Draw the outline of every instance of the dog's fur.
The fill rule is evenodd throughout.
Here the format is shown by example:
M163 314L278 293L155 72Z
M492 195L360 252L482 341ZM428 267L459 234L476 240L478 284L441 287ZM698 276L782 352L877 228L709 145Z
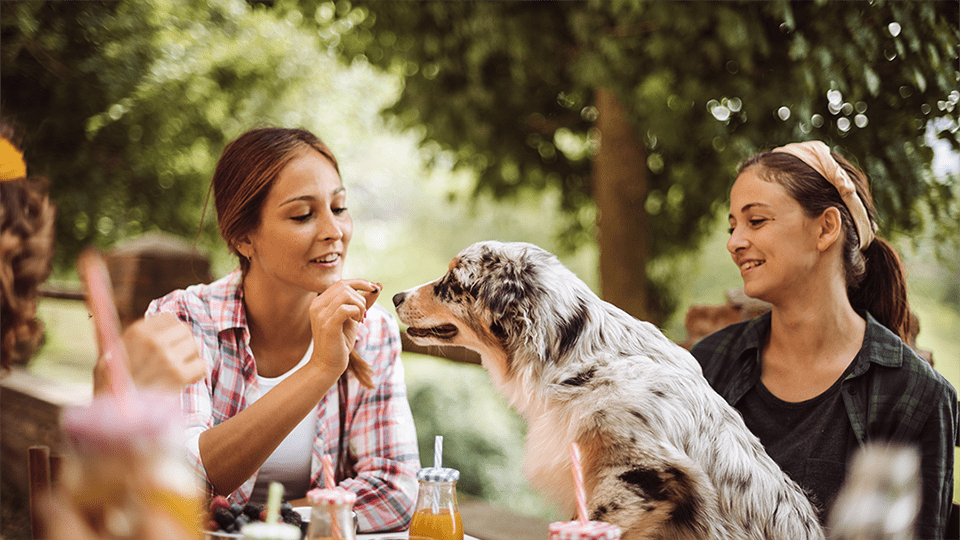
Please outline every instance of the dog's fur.
M744 424L739 414L708 386L695 359L650 324L638 320L602 300L550 253L530 244L485 242L466 247L452 262L444 277L394 296L399 319L409 326L407 333L415 342L426 345L459 345L478 352L495 385L529 424L524 470L529 481L572 516L576 508L568 445L576 440L581 449L589 518L620 525L624 539L805 539L824 538L813 508L801 489L783 473Z

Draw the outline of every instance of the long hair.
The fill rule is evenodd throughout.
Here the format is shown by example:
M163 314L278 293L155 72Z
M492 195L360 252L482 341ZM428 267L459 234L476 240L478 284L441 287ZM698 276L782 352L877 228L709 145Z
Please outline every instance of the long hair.
M218 161L213 178L212 185L219 229L222 236L231 252L238 256L242 272L245 276L251 263L237 251L237 244L259 227L264 203L281 170L305 149L312 148L330 160L339 175L338 163L331 150L317 137L306 130L270 127L249 130L227 145Z
M43 340L43 325L37 316L38 287L51 275L54 249L54 229L55 207L49 200L47 179L39 176L28 177L0 182L0 320L2 324L2 339L0 343L0 364L4 370L12 365L26 364ZM0 135L16 145L13 128L5 124L0 127Z
M904 266L897 252L889 242L877 236L863 251L859 247L859 237L849 210L842 200L836 188L819 173L795 156L782 152L764 152L751 157L740 166L739 173L751 167L765 180L779 184L799 203L808 217L817 217L830 207L837 208L841 215L843 231L843 264L848 297L853 308L868 312L905 342L909 341L910 315ZM866 175L838 153L831 151L831 155L847 173L856 186L857 193L866 208L871 223L876 222L875 209Z

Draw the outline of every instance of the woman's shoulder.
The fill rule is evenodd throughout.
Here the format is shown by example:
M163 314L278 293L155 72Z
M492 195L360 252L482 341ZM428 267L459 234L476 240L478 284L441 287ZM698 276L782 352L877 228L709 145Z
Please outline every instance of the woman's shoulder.
M908 345L901 340L898 336L871 317L868 317L868 325L862 350L869 362L877 366L873 371L874 385L879 388L887 389L890 393L911 396L923 400L934 400L941 398L953 402L957 402L957 392L945 377L940 373L926 360L922 358Z
M766 313L755 318L731 324L704 337L691 348L693 355L702 363L709 360L738 357L744 350L759 347L765 333L769 332L770 324L770 314Z

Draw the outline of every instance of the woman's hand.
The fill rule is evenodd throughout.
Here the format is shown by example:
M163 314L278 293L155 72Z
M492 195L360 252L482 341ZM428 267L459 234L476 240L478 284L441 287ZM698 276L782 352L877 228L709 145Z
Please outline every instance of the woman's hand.
M123 332L122 337L129 361L128 367L134 383L141 388L153 388L178 392L185 386L203 378L206 369L193 336L189 328L172 313L162 313L136 321ZM104 358L100 357L94 369L94 391L99 392L109 387L108 374Z
M349 353L354 348L359 327L362 322L367 309L373 305L382 290L380 285L361 279L340 280L311 301L310 316L314 342L314 349L311 361L327 372L335 373L338 377L347 369Z

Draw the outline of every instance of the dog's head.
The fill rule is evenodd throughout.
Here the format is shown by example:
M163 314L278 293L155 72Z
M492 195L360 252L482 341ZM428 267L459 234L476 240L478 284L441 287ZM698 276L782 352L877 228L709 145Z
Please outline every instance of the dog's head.
M395 295L393 299L399 319L408 326L407 333L415 342L425 345L459 345L479 352L487 368L505 377L517 369L526 368L539 372L542 365L558 362L576 342L589 317L586 301L593 296L588 287L548 252L532 244L520 243L482 242L467 247L451 261L448 272L439 279Z

